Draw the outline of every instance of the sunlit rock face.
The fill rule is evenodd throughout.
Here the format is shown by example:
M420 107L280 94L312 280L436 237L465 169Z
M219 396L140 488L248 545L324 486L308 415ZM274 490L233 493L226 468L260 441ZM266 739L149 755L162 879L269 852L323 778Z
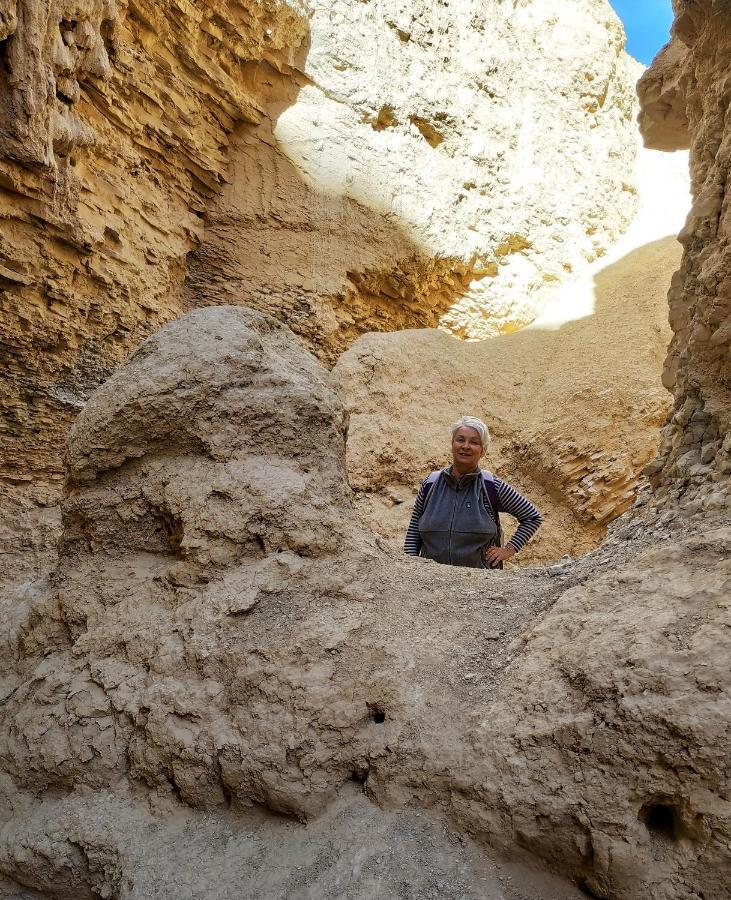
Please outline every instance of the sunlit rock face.
M723 112L731 101L731 88L727 75L727 60L731 47L731 11L721 2L674 2L673 42L661 52L640 83L641 118L640 123L647 143L660 149L689 144L693 204L679 239L685 248L681 267L674 277L668 298L673 336L664 367L663 382L676 399L664 432L659 454L648 470L656 480L659 496L697 516L728 508L728 486L731 473L731 418L729 350L731 343L731 262L728 237L731 226L724 187L728 179L731 132Z
M188 288L192 302L244 302L283 318L322 357L330 361L362 332L440 324L460 337L479 338L520 328L533 320L558 282L605 251L636 212L634 85L640 69L625 53L622 26L605 0L576 0L558 5L542 0L518 4L464 0L446 5L419 0L362 2L315 0L312 7L310 46L297 99L286 107L275 98L262 125L243 129L232 151L231 180L210 210L205 242L191 261Z

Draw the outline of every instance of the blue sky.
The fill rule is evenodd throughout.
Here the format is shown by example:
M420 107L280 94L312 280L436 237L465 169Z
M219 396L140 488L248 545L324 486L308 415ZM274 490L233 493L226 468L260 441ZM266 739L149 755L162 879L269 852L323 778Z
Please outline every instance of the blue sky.
M669 29L673 19L671 0L609 0L612 6L622 20L627 34L627 51L635 58L647 65L651 62L655 54L669 39Z

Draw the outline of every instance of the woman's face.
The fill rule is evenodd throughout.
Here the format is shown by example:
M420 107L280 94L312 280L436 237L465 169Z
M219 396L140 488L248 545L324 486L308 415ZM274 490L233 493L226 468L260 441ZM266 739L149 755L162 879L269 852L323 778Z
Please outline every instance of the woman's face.
M471 471L477 467L482 453L482 446L479 433L474 429L468 426L462 426L455 433L452 440L452 446L453 460L456 467L465 472Z

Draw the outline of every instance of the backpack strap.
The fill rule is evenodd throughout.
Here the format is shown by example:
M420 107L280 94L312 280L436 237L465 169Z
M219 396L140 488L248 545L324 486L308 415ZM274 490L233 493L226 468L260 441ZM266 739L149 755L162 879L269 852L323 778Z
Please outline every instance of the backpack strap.
M429 474L422 484L422 487L427 488L424 499L424 508L425 510L433 487L442 473L443 470L436 470Z
M498 546L502 546L502 531L499 516L499 499L493 476L489 471L482 470L482 485L497 528Z

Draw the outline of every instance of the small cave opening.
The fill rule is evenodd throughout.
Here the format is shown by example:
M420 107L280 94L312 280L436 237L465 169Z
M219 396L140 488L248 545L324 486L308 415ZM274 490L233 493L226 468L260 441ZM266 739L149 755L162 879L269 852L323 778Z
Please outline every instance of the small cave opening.
M169 552L173 555L179 555L184 537L184 527L181 519L168 510L164 509L159 511L158 522L163 542Z
M579 878L576 884L583 895L594 900L608 900L607 894L600 892L590 877Z
M116 58L117 47L116 47L114 31L115 27L114 19L103 19L101 24L100 31L104 46L110 62L114 62Z
M639 819L645 826L650 834L667 841L674 842L680 837L681 827L679 812L674 805L663 802L652 802L644 805L640 810Z
M73 104L73 100L64 94L62 90L56 89L55 95L58 100L65 105L70 108Z

